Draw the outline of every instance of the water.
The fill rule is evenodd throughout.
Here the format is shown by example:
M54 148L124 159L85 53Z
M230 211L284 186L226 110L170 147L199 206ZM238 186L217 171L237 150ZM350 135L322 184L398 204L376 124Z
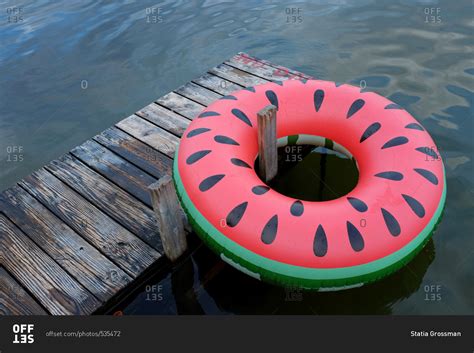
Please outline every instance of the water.
M446 314L474 314L474 243L472 227L474 197L473 162L473 9L471 1L352 1L309 2L205 1L182 2L169 0L164 2L134 1L14 1L0 2L0 189L5 189L24 176L162 95L195 77L239 51L243 51L304 72L322 79L359 84L388 97L403 106L425 126L437 143L446 166L448 189L447 205L443 220L432 242L409 266L389 278L364 288L336 293L320 293L291 291L259 283L224 264L203 246L195 250L186 262L167 276L151 279L149 285L119 308L126 313L341 313ZM286 8L300 8L301 22L288 23ZM22 22L14 23L12 12L11 7L21 7Z
M278 148L278 175L267 184L273 189L284 195L300 200L315 201L324 201L336 199L345 195L355 188L357 184L359 174L355 160L331 149L320 146L316 147L311 145L292 145ZM259 159L257 158L254 169L258 171ZM262 182L266 181L261 177Z

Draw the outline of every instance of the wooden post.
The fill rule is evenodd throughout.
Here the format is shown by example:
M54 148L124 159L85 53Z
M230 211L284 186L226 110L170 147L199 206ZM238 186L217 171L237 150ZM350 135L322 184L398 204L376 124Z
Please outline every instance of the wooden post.
M172 180L169 175L165 175L156 182L152 184L148 187L150 191L154 210L156 215L159 231L165 254L171 261L175 261L178 257L182 255L187 248L186 234L185 230L187 226L182 210L180 206Z
M268 105L257 113L258 125L258 135L259 157L259 174L266 183L276 176L278 168L277 141L276 130L276 112L277 108L273 105Z

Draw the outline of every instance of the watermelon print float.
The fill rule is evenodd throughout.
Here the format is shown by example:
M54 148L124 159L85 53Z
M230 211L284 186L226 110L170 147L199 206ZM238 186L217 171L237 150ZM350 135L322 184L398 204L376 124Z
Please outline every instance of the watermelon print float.
M246 88L223 97L206 108L189 126L181 140L174 163L173 177L180 201L194 229L203 240L228 263L255 278L281 285L324 290L333 290L356 287L379 279L397 270L413 258L428 241L442 214L446 195L445 168L430 135L413 117L398 105L372 92L362 92L354 86L318 80L290 80L280 83L272 83ZM279 144L327 144L356 160L359 175L357 186L345 196L333 200L318 202L293 199L277 192L263 183L253 167L258 153L257 112L269 104L277 106L277 134Z

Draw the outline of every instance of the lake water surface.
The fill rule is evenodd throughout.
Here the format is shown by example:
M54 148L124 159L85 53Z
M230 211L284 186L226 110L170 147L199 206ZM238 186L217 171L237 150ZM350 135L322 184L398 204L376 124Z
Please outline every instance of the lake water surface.
M7 188L21 178L169 91L202 74L207 69L242 51L306 73L318 78L361 85L390 98L404 107L424 125L436 142L446 165L448 193L444 217L432 241L408 266L386 279L362 288L332 293L307 292L289 288L279 288L258 282L223 263L204 246L197 244L187 260L165 277L158 275L118 308L126 314L185 313L319 313L474 314L474 241L472 220L474 215L473 130L474 73L473 6L471 1L252 1L170 1L0 1L0 190Z

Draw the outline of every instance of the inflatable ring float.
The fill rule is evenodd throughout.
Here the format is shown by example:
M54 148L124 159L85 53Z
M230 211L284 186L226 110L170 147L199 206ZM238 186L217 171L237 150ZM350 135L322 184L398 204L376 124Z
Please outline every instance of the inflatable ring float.
M283 285L328 290L356 287L381 278L397 270L413 258L428 241L441 216L445 204L446 186L444 166L430 135L410 114L396 104L372 92L361 92L359 88L349 85L317 80L290 80L282 83L271 83L246 88L223 97L206 108L189 126L182 138L174 160L173 177L179 199L195 231L224 260L240 270L258 279ZM257 113L270 103L277 107L277 134L280 144L321 143L354 157L359 173L357 186L345 196L333 200L321 202L298 200L282 195L264 184L255 171L254 165L258 154Z

